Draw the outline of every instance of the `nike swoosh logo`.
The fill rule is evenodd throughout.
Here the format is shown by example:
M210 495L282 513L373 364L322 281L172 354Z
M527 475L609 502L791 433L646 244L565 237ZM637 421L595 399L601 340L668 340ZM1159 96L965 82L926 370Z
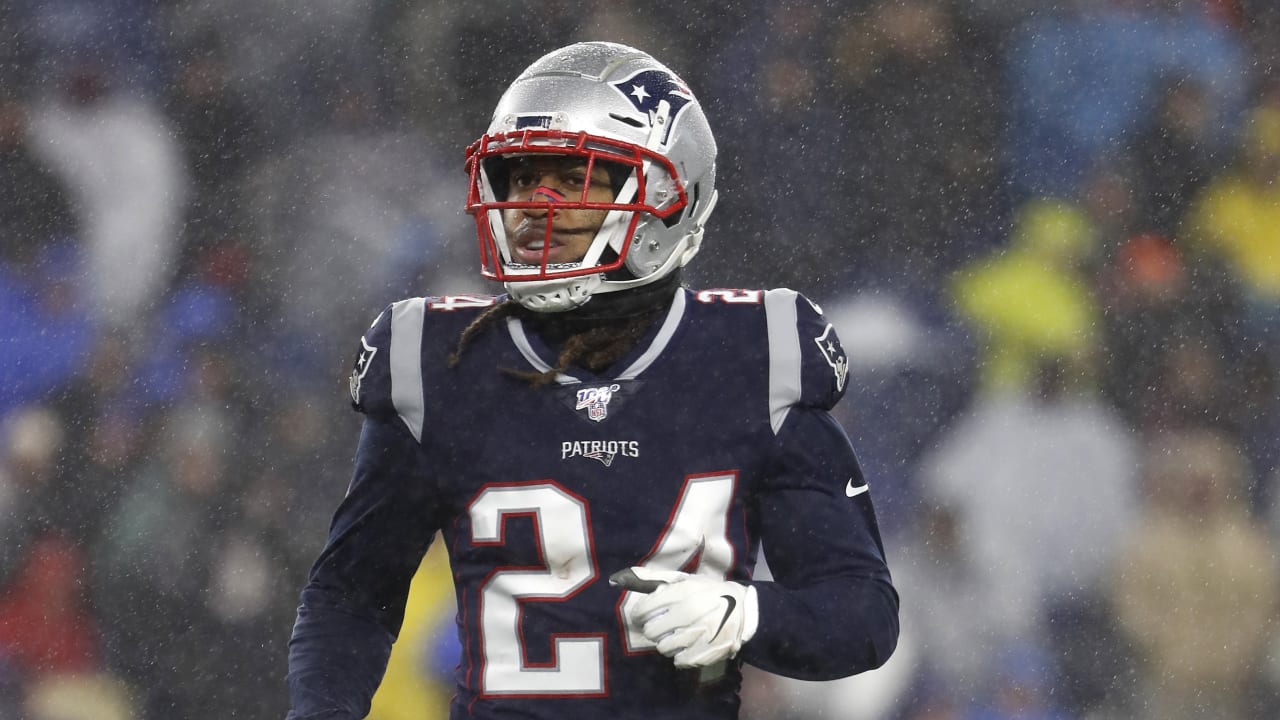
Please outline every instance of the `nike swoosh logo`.
M722 595L721 597L727 601L727 607L720 623L716 631L708 642L714 641L715 639L723 628L736 606L736 601L731 595Z
M845 490L846 496L851 498L869 491L869 486L866 484L856 487L852 484L852 479L847 482Z

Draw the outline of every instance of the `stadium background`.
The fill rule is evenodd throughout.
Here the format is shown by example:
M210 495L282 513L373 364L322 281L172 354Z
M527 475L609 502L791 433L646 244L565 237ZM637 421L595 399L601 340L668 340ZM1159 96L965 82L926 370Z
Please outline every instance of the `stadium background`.
M957 0L508 2L504 0L11 0L0 5L0 589L0 718L283 718L285 654L297 594L344 486L360 420L347 409L345 378L362 327L392 298L481 291L463 199L462 149L484 129L492 104L516 72L544 52L575 39L611 39L645 48L678 69L706 106L720 144L720 205L689 281L702 286L792 286L822 303L840 331L853 368L841 414L868 469L903 606L903 644L887 668L846 682L812 685L752 674L743 718L1263 718L1280 716L1275 486L1280 445L1280 75L1280 10L1266 0ZM452 654L444 560L428 556L374 719L441 717Z

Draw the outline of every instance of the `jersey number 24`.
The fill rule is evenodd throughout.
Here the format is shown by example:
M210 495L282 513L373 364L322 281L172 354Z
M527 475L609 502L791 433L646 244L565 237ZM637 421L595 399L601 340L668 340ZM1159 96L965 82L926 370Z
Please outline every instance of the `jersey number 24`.
M526 661L520 629L521 603L527 601L567 601L598 578L588 502L552 481L494 485L481 492L468 507L474 545L502 545L504 518L511 515L534 516L545 567L500 569L488 578L481 589L482 696L602 696L606 693L604 668L605 632L555 633L551 663L537 664ZM728 517L737 477L732 472L688 476L668 522L643 566L669 570L682 569L697 556L697 565L691 572L723 579L733 562L734 550L728 538ZM627 653L649 650L654 646L635 628L627 627L625 606L639 600L634 593L625 592L617 615Z

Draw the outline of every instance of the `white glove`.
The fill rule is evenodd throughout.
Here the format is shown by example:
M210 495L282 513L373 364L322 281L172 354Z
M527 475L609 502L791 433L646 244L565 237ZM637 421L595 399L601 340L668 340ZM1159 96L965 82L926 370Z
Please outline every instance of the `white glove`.
M675 666L681 668L706 667L735 656L743 644L755 634L758 622L757 591L752 586L675 571L633 567L610 576L610 582L631 591L648 594L631 607L627 618L628 622L656 645L658 652L673 659Z

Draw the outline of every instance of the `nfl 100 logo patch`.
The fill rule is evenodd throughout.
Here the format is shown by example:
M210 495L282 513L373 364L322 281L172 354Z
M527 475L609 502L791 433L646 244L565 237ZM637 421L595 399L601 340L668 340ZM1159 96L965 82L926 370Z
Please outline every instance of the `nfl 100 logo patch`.
M616 384L605 386L577 389L575 410L586 410L587 417L591 420L597 422L603 421L608 415L608 407L614 393L620 389L620 385Z

